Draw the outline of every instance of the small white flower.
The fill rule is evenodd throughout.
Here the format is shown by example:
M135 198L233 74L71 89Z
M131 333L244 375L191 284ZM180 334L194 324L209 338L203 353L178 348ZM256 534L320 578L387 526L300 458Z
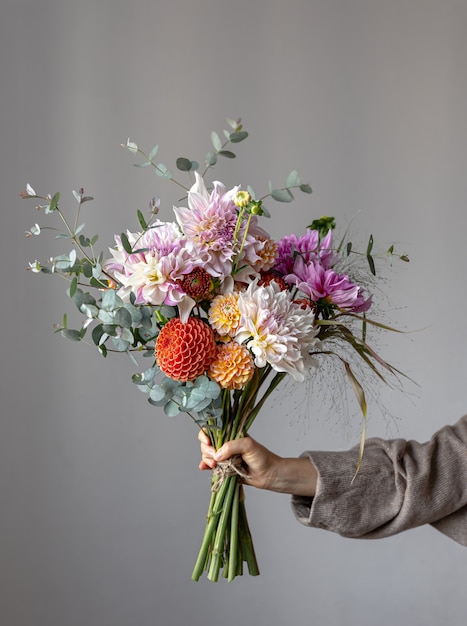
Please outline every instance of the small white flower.
M29 183L26 186L26 191L28 195L33 197L37 195L35 191Z
M37 236L39 235L41 231L40 227L37 223L28 231L26 231L26 237Z
M36 260L33 262L28 262L29 268L33 273L40 273L41 271L41 267L40 263Z

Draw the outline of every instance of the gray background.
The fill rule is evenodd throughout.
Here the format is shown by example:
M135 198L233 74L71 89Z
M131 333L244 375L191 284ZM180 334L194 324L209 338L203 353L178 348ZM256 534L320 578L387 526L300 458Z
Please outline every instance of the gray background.
M238 148L239 159L220 166L215 174L229 185L244 183L264 190L270 177L279 184L295 166L315 192L290 205L271 205L273 236L300 231L313 217L331 213L345 226L353 219L354 240L365 242L371 232L382 249L393 242L412 259L408 267L396 266L391 282L383 287L388 320L410 333L383 337L378 348L418 382L419 387L408 385L406 394L382 389L372 405L368 435L412 437L423 440L444 423L456 420L465 410L465 258L467 134L467 3L463 0L235 0L133 0L1 0L0 15L1 139L0 143L2 300L1 305L2 411L0 429L0 622L6 626L83 626L278 625L286 623L452 625L465 624L465 550L427 526L381 542L353 541L299 526L291 514L287 496L249 491L247 504L262 573L258 579L243 578L231 584L190 581L208 500L209 476L197 470L199 453L195 429L188 418L169 419L150 406L129 380L135 368L123 357L105 362L95 351L53 335L52 324L71 312L62 281L26 272L27 262L59 252L51 236L25 240L23 231L46 219L16 195L28 182L41 192L60 192L73 208L72 190L82 186L97 199L83 213L89 233L100 232L102 247L110 246L114 232L137 227L135 213L157 192L163 199L166 219L177 196L170 184L132 166L132 156L118 145L129 137L148 148L157 143L167 164L182 154L198 159L210 148L209 131L223 129L225 117L241 116L252 137ZM360 420L349 399L349 411L333 406L331 397L284 388L254 426L254 435L279 453L295 456L305 448L345 448L359 440ZM377 404L387 405L390 414L382 415Z

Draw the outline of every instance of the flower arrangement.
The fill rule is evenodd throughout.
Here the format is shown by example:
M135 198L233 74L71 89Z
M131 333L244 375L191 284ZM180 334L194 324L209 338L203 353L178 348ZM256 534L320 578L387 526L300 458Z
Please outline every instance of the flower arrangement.
M224 143L215 131L211 135L213 150L207 153L202 174L198 162L182 157L176 160L177 169L189 177L189 185L184 186L164 164L156 162L157 146L146 154L130 139L125 145L130 152L144 157L140 167L153 167L160 177L171 180L184 189L186 202L174 208L174 221L158 220L159 200L152 199L148 218L138 211L139 231L118 234L108 259L94 251L98 236L86 237L80 219L81 206L92 199L81 190L72 192L78 207L72 223L61 209L60 194L39 196L29 184L21 197L39 200L38 209L58 215L64 228L56 237L70 240L71 252L54 257L44 266L38 260L28 265L34 273L56 274L68 279L67 293L83 317L80 329L69 329L66 314L55 330L68 339L93 344L105 358L111 351L128 355L140 371L131 378L153 406L162 407L169 417L185 411L199 427L205 429L217 449L224 441L245 436L271 393L287 374L300 383L312 375L322 360L333 356L336 366L344 369L365 417L366 411L365 392L347 356L349 352L384 381L383 372L397 373L367 344L367 326L389 329L367 316L373 302L366 284L351 277L349 258L363 259L368 276L376 276L372 236L364 253L358 253L345 237L336 245L334 238L335 219L326 216L313 221L301 235L290 234L275 242L260 224L260 218L270 217L264 203L267 198L282 202L292 202L296 189L309 195L311 186L302 183L296 171L291 172L282 188L269 187L269 192L258 200L252 188L228 187L217 181L207 184L207 175L219 159L236 157L230 148L248 137L240 120L227 120L230 129L224 131ZM242 574L245 561L251 576L259 573L245 510L243 484L247 479L237 458L219 466L213 474L211 494L204 537L192 577L197 581L205 570L209 579L217 582L221 570L229 581ZM150 366L141 368L137 356L149 358ZM39 235L42 229L37 223L26 235ZM363 429L360 458L363 452L365 434ZM395 256L393 245L385 254Z

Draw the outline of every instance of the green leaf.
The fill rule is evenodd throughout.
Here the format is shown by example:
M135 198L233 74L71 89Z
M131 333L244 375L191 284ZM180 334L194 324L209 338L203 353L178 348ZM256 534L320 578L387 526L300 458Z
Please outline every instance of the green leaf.
M58 192L56 193L55 193L51 200L50 204L48 208L48 212L50 212L55 211L58 207L58 205L60 197L60 193Z
M92 275L94 279L98 280L100 277L102 273L102 268L100 264L101 263L96 263L92 270Z
M123 306L123 302L112 288L104 293L102 299L101 308L105 311L109 312L113 311L117 308Z
M164 411L167 416L169 417L173 417L177 416L180 412L179 406L172 400L170 400L164 407Z
M370 255L370 254L372 250L374 241L373 239L373 235L370 235L369 242L368 240L367 250L366 252L367 256Z
M173 176L173 172L170 171L163 163L159 163L156 167L156 174L161 177L171 179Z
M192 161L188 159L183 157L179 157L178 159L177 157L176 164L177 168L181 171L187 171L185 172L191 171L192 167Z
M310 185L308 184L300 184L299 188L300 188L301 191L305 193L310 194L312 193L312 189Z
M348 242L346 248L346 252L348 257L350 255L352 248L352 242Z
M216 151L218 152L222 150L222 143L218 134L214 131L212 131L211 136L211 141Z
M166 391L159 385L155 385L151 388L150 393L150 398L155 402L159 402L165 399L166 397Z
M244 131L239 131L233 133L229 135L229 138L232 143L238 143L244 140L248 137L248 132Z
M206 166L210 167L215 165L217 161L217 156L215 152L211 152L211 151L207 153L205 157L205 162Z
M69 295L72 299L75 294L77 289L78 281L76 275L72 280L70 284L69 291Z
M293 170L289 175L287 178L286 182L286 186L287 188L292 187L296 187L300 185L300 178L299 178L297 170Z
M120 238L121 236L121 242L123 247L125 251L126 252L131 255L133 252L132 247L130 243L126 234L122 232Z
M158 145L155 145L151 150L149 153L148 158L149 161L152 161L158 153L159 147Z
M376 276L376 272L375 265L373 257L369 254L367 254L367 259L370 269L372 275L375 276Z
M61 332L62 336L73 341L81 341L82 337L81 332L76 330L67 329L63 329Z
M135 167L140 168L144 168L148 167L153 164L149 161L145 161L141 163L137 163L133 164L134 166Z
M232 159L236 158L235 152L234 154L233 152L226 150L222 150L218 152L218 155L222 156L226 158Z
M279 202L285 202L285 203L293 201L294 197L290 190L288 189L273 189L271 192L271 197L275 200Z
M147 229L147 223L141 211L139 210L137 210L137 214L138 220L142 229L145 230Z
M94 342L96 346L100 345L102 336L105 334L103 330L101 323L93 328L91 335Z
M126 328L130 328L132 324L132 317L130 313L127 309L122 307L116 311L114 318L114 324L121 327Z

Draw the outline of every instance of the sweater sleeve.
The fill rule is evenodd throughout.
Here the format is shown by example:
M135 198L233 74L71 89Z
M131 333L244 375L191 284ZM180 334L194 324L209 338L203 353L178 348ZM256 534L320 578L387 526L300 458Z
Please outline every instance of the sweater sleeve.
M400 439L388 440L376 438L367 440L360 470L353 482L358 458L358 446L346 452L305 452L302 456L308 457L318 471L318 480L315 498L293 496L292 505L295 516L303 524L336 532L343 536L354 538L383 538L425 524L430 524L460 544L467 546L467 415L452 426L446 426L433 435L430 441L422 443Z

